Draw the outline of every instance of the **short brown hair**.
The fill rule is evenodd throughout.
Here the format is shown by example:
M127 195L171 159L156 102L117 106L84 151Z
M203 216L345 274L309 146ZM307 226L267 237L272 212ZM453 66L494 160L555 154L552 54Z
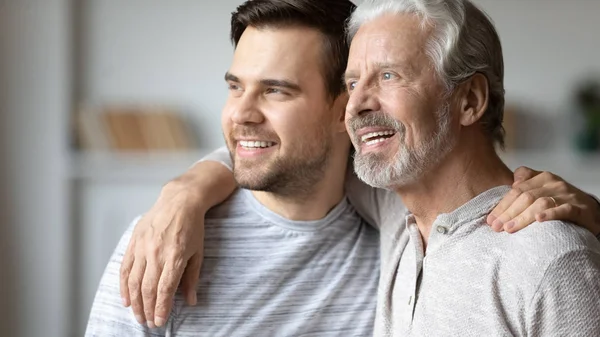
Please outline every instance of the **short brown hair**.
M345 25L356 6L348 0L249 0L241 5L232 13L230 38L236 47L243 33L248 26L259 28L270 27L302 26L315 29L322 33L324 38L323 47L324 56L322 64L324 77L328 93L334 98L345 92L345 86L342 79L347 65L349 46L345 34Z

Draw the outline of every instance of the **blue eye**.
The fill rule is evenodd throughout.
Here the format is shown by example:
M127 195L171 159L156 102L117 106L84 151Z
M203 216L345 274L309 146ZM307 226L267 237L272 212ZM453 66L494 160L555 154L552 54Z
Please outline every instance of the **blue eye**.
M269 88L266 90L267 94L285 94L284 92L279 89L275 88Z
M357 83L356 81L352 81L348 83L347 86L348 91L351 91L355 89Z
M385 80L389 80L393 78L395 76L392 73L388 72L384 72L382 75L383 79Z

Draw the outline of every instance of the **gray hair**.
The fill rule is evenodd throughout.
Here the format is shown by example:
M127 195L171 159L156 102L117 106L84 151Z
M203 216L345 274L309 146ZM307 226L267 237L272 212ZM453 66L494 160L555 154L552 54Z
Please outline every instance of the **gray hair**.
M414 14L420 16L422 28L430 26L434 29L430 40L426 46L426 52L433 64L438 77L450 93L456 86L476 73L481 73L487 78L489 85L489 101L488 108L480 120L484 129L489 135L492 141L502 148L504 144L504 130L502 126L504 107L504 68L501 44L499 37L490 18L481 10L468 0L366 0L357 7L347 25L348 40L352 40L362 24L366 23L386 14L394 14L403 13Z

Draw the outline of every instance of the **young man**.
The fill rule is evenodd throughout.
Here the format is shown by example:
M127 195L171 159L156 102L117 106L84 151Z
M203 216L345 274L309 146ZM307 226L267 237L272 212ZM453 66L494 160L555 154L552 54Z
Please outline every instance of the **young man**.
M150 321L147 327L140 325L122 304L119 294L118 271L136 221L122 238L101 280L88 323L86 336L371 336L373 329L379 268L378 233L359 217L344 195L344 178L351 144L345 130L344 113L347 99L341 78L345 68L348 49L343 27L354 7L348 0L315 1L303 0L246 1L232 16L231 35L235 48L233 61L225 76L229 89L229 96L222 112L223 131L235 166L235 180L241 187L226 202L207 213L203 276L197 288L198 307L183 306L183 297L176 297L173 311L165 325L156 329ZM146 266L137 265L141 270L150 271Z
M132 259L132 252L140 249L148 245L148 241L152 244L153 237L145 241L139 241L142 237L139 233L143 233L143 226L139 226L135 229L138 233L134 238L130 247L127 259L123 263L126 278L129 274L129 268L133 264L134 268L129 279L130 283L133 287L127 287L128 283L123 283L121 288L124 298L128 297L130 290L134 296L133 300L134 310L139 314L145 314L145 319L150 322L154 322L154 313L155 303L154 297L145 297L142 302L140 286L141 283L150 295L155 295L158 282L158 278L160 278L160 283L157 287L168 291L161 291L161 297L159 297L157 307L157 312L163 316L157 315L159 318L156 322L160 325L160 320L169 309L169 300L170 293L174 291L172 287L162 287L166 284L173 284L173 280L178 281L183 269L184 262L179 261L179 268L174 268L168 264L164 264L168 259L162 261L152 260L153 256L145 257L143 251L141 255L137 255L135 260ZM199 257L196 250L201 239L194 239L201 235L190 238L185 237L186 234L198 229L201 225L200 217L202 213L201 208L196 202L199 200L194 196L199 192L195 187L209 186L214 183L212 174L204 175L209 179L204 179L202 175L193 173L188 176L193 180L186 184L184 188L176 189L175 193L169 191L160 198L168 200L172 194L176 198L193 196L186 201L180 204L175 201L174 212L166 209L168 204L160 202L155 209L146 218L146 224L152 224L153 218L158 219L166 213L168 219L171 214L175 214L191 221L187 221L176 222L172 227L167 227L166 236L167 240L178 240L186 243L176 248L178 248L181 255L173 255L185 262L189 256L194 256L194 263L198 263ZM590 217L589 214L596 214L597 206L593 200L584 194L576 190L556 194L555 189L562 190L559 188L549 189L543 185L548 182L543 175L535 177L529 186L535 186L536 195L541 201L554 200L546 197L552 196L563 204L575 205L575 207L587 207L588 211L583 213ZM270 162L275 158L285 149L277 140L278 137L273 134L266 133L261 135L265 139L246 139L242 146L245 154L257 160ZM385 198L379 198L374 200L382 200L385 204L372 205L372 207L366 207L366 212L371 214L370 219L377 223L381 223L381 216L377 219L375 215L381 213L386 215L385 219L389 220L394 219L397 223L395 227L391 227L387 226L382 229L393 229L400 226L404 208L396 197L391 198L387 197ZM263 114L261 109L256 109L256 106L249 105L250 109L245 109L246 116L246 120L242 119L238 120L237 123L253 125L260 128L265 127L269 127L270 121L261 117ZM538 202L533 203L533 201L523 203L520 199L515 204L518 211L515 215L520 214L526 207L531 205L531 210L524 211L525 219L531 218L536 212L546 209L553 209L555 205L542 205ZM239 155L236 150L231 152L234 154L234 166L242 170L237 172L234 167L234 172L239 182L241 178L247 179L252 178L254 173L244 169L248 162L239 164L235 163ZM229 76L228 78L233 86L235 93L239 94L238 98L242 98L246 93L244 85L240 86L239 79ZM383 239L391 235L396 235L393 230L390 232L382 232L382 236L383 251L387 251L392 247L389 243L393 241ZM299 206L293 203L280 208L279 213L284 213L289 215L298 214L293 210ZM382 263L383 268L387 268L389 264L393 265L396 261L392 260L383 259ZM264 206L277 208L278 203L271 203L268 199L263 201ZM314 155L322 154L322 149L316 148L306 150ZM159 245L154 247L158 253L158 257L163 258L164 254L159 254L166 245ZM285 175L272 180L275 182L284 181L289 181ZM194 272L190 273L192 282L186 280L185 285L194 284ZM317 204L330 207L328 204L320 202L316 194L315 199L310 201L318 201ZM367 196L367 203L370 199L371 193L358 193L364 197ZM136 264L146 266L146 273L144 274L143 268L136 267ZM574 191L576 197L573 199L567 197ZM567 213L565 216L577 220L572 214ZM284 168L297 167L294 165L287 165L287 162ZM210 203L205 200L206 201L199 202L205 206ZM549 180L551 185L556 182L555 178ZM180 235L172 235L183 228ZM387 195L383 191L372 193ZM315 137L310 135L303 134L302 137ZM204 197L211 194L203 193L200 197ZM304 159L308 162L315 162L305 157ZM289 129L288 132L294 132L298 129ZM584 224L592 227L591 221ZM308 131L318 130L318 126ZM161 274L161 269L168 271ZM138 278L143 275L143 282ZM500 162L498 168L504 167ZM204 291L201 282L200 290ZM231 148L231 141L227 141ZM177 271L173 274L170 274L173 270ZM155 225L164 225L159 222ZM139 321L144 321L143 316ZM348 185L349 189L354 185ZM303 192L298 195L306 195ZM297 124L293 124L290 126L297 126ZM289 48L295 52L294 48ZM305 208L302 212L307 212ZM149 267L151 272L147 272ZM304 117L301 115L296 118ZM211 191L210 187L206 190ZM304 172L302 169L298 172ZM341 170L339 176L342 176ZM300 203L306 203L306 200ZM227 160L226 156L223 160ZM301 164L298 168L302 168ZM190 302L194 302L193 298ZM307 178L311 175L306 175Z

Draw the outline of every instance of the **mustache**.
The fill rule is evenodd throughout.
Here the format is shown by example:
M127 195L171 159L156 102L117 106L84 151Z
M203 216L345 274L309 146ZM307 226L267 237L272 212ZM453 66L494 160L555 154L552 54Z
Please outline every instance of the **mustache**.
M279 140L278 136L273 132L266 130L254 127L240 126L233 129L229 132L228 137L231 140L242 138L252 138L269 140L278 142Z
M405 126L393 118L389 115L383 112L377 111L378 112L373 112L363 115L356 116L348 120L348 126L351 132L354 133L359 129L367 127L387 127L394 130L398 132L404 132Z

